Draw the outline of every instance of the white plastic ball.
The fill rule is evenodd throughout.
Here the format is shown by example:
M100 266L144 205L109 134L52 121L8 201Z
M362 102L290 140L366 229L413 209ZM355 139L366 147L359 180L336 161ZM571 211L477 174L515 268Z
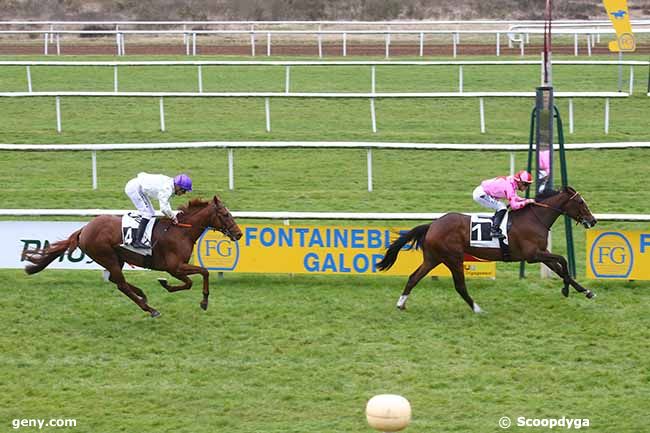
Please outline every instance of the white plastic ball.
M394 432L402 430L410 424L411 416L411 407L409 401L402 396L390 394L382 394L372 397L368 402L366 408L366 416L368 424L373 428L382 432Z

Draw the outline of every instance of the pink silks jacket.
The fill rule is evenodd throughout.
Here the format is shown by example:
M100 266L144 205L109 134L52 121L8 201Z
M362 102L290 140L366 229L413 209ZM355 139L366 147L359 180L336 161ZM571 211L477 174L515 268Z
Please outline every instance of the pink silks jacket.
M522 198L517 195L517 183L512 176L500 176L495 178L484 180L480 185L487 194L497 199L501 199L504 198L508 200L510 206L514 211L522 208L533 201L532 199L528 199Z

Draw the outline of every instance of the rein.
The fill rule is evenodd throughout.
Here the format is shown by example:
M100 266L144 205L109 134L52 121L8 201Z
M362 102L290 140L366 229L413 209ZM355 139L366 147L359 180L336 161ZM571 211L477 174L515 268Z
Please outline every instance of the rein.
M557 212L561 215L566 215L566 213L563 209L552 206L542 202L538 202L536 201L532 203L533 205L553 210ZM578 194L577 190L565 203L565 204L569 202L575 198ZM533 213L538 220L543 225L544 225L540 219L534 211ZM550 226L546 228L548 229L546 230L550 230Z

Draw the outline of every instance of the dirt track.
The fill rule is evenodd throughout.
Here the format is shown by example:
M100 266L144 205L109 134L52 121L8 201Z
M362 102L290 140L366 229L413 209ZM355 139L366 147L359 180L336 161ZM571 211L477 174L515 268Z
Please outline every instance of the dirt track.
M126 55L186 55L185 47L182 43L174 44L151 44L127 43L125 47ZM61 55L116 55L116 44L97 44L87 45L62 43L60 49ZM251 45L212 45L204 44L197 47L197 55L218 55L251 56ZM271 46L271 56L318 56L318 45L285 45L279 44ZM43 55L43 44L1 44L0 49L0 55ZM385 56L385 46L381 44L348 44L347 49L347 56ZM457 49L457 55L480 55L487 56L496 54L496 45L474 44L458 44ZM419 56L419 44L395 44L390 46L390 57ZM423 56L453 56L452 44L448 45L424 45ZM323 57L342 57L342 44L323 44ZM555 45L553 49L554 54L572 55L574 51L573 45L559 46ZM520 47L508 48L506 44L502 44L500 50L502 55L520 55ZM524 54L533 55L542 52L542 46L536 45L527 45ZM592 48L592 54L610 54L609 49L605 45ZM266 57L266 45L256 45L256 57ZM635 54L650 54L650 46L638 46ZM582 44L579 48L579 56L585 56L588 50ZM53 43L49 45L49 55L56 54L56 47Z

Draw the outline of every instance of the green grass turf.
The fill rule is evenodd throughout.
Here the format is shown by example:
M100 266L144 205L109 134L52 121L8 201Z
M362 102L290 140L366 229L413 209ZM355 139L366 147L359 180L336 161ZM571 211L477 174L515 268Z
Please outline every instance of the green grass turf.
M228 274L223 280L212 275L210 310L199 310L200 290L169 294L155 283L156 272L129 272L128 279L144 289L163 316L152 321L95 271L82 272L47 270L30 278L17 270L0 270L0 348L0 431L10 431L13 418L76 418L78 427L56 431L121 432L368 432L363 413L366 400L377 393L399 393L411 400L414 416L409 432L493 432L501 416L537 418L589 418L592 432L641 432L650 422L647 411L650 382L646 359L648 334L648 282L584 281L584 229L574 229L579 280L599 295L592 302L574 293L564 300L558 279L542 280L537 267L528 266L528 280L518 280L516 264L498 264L497 280L469 280L469 292L489 314L473 315L446 279L422 281L415 289L404 314L393 309L406 278ZM90 152L2 152L2 205L7 208L130 208L122 185L140 170L169 173L189 171L197 190L182 200L219 193L232 210L436 212L448 210L479 211L470 194L481 179L509 172L509 152L374 151L374 192L366 192L366 150L241 149L235 151L235 191L227 190L227 155L223 149L98 153L99 189L91 190ZM265 133L262 101L197 101L186 98L166 101L168 133L158 133L157 100L63 100L64 132L58 136L54 131L53 100L0 100L0 142L50 143L227 140L368 140L446 142L527 142L531 101L486 100L488 134L478 134L478 103L457 101L377 101L379 134L371 134L367 101L272 101L273 132ZM569 151L569 181L583 194L594 213L648 213L649 192L645 186L649 150ZM641 96L613 102L611 135L603 135L603 102L576 101L576 134L567 136L567 142L648 140L648 98ZM282 90L283 70L270 68L256 73L247 70L203 71L207 90ZM297 90L368 90L368 69L313 72L297 68L291 72ZM378 90L455 90L456 70L432 74L427 70L395 73L378 69ZM191 90L195 74L179 69L162 70L143 69L119 76L125 90L156 90L163 81L167 90ZM532 90L539 80L539 70L486 72L467 68L465 90L484 90L487 84L506 90ZM111 91L111 69L82 73L73 68L33 72L37 90L62 89L68 80ZM605 89L584 82L563 82L556 69L557 90L614 90L611 75ZM24 69L1 69L0 83L21 91ZM596 228L647 230L647 224L602 222ZM554 250L564 254L562 221L554 227ZM525 165L525 153L517 152L517 168ZM566 102L558 101L567 123Z
M454 291L449 279L423 281L414 291L407 312L397 312L393 306L403 282L403 278L228 275L212 281L212 303L207 313L199 309L200 291L166 294L155 282L156 273L129 272L130 281L144 288L163 315L159 320L149 319L94 272L51 271L28 278L19 271L1 271L3 324L0 383L0 417L7 427L13 418L76 418L77 428L56 431L299 432L367 432L363 410L367 399L378 393L400 393L411 400L414 420L408 431L483 432L498 431L497 422L501 416L537 418L589 418L592 432L637 432L650 421L647 411L649 379L645 356L648 325L646 283L600 282L590 284L600 296L593 302L575 294L564 300L558 280L517 280L510 271L495 280L471 280L470 291L489 314L473 315Z

